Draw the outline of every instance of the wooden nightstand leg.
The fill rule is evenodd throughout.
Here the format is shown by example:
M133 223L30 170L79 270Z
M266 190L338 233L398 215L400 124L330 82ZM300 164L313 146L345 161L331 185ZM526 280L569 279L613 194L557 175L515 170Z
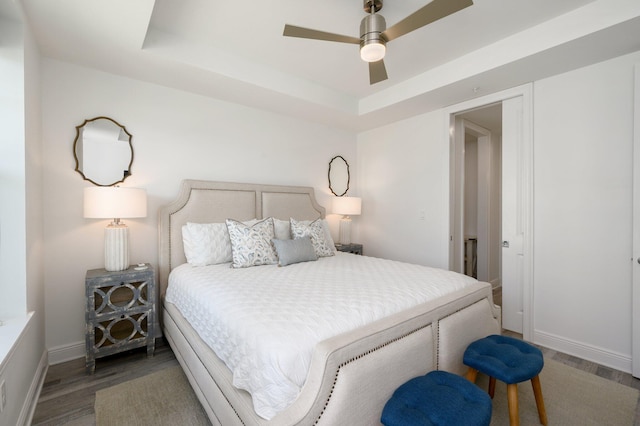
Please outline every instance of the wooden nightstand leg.
M86 370L88 374L94 374L95 370L95 353L94 349L95 341L95 329L88 318L86 321L85 346L85 364Z
M85 364L87 373L90 374L94 374L95 372L95 358L87 354L86 358L86 362Z

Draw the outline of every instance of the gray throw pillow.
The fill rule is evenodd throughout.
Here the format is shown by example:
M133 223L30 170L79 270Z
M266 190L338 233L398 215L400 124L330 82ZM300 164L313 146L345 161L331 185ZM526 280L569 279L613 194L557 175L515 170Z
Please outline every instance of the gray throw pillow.
M280 239L273 239L272 241L275 247L278 258L278 266L286 266L292 264L309 261L316 261L318 257L315 252L315 250L310 237L301 237L303 238L282 240Z

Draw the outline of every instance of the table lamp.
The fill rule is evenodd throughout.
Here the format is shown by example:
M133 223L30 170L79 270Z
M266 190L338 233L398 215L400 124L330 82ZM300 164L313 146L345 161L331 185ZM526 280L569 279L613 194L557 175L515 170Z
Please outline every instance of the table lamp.
M105 271L122 271L129 267L128 227L119 219L126 218L134 218L147 217L147 201L145 189L118 187L87 187L84 191L84 218L114 219L105 229L104 235L105 239L104 255L105 261Z
M342 196L333 198L333 213L343 215L343 217L340 221L339 236L339 243L343 245L351 244L351 220L350 215L361 215L361 198L357 197L352 197Z

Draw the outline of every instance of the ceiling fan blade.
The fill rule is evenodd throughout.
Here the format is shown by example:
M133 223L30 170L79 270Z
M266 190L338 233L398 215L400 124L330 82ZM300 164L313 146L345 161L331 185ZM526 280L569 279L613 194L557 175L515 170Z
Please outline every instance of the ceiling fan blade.
M387 80L388 77L386 69L384 64L384 60L380 60L375 62L369 62L369 67L370 85L372 85L382 81Z
M283 33L284 36L328 41L355 44L360 44L360 39L355 37L347 36L316 30L286 24Z
M386 30L382 34L390 41L433 22L473 5L473 0L433 0L428 4Z

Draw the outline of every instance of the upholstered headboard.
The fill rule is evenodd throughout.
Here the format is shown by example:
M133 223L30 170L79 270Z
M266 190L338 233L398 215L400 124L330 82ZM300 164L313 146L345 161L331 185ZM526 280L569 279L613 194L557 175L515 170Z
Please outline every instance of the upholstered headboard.
M177 199L159 209L159 273L160 295L164 295L168 281L168 275L173 268L186 262L182 239L182 226L188 222L205 223L223 222L228 218L239 220L259 219L269 217L287 220L292 217L301 220L312 220L325 217L325 209L317 203L313 188L309 187L268 185L190 180L183 180Z

